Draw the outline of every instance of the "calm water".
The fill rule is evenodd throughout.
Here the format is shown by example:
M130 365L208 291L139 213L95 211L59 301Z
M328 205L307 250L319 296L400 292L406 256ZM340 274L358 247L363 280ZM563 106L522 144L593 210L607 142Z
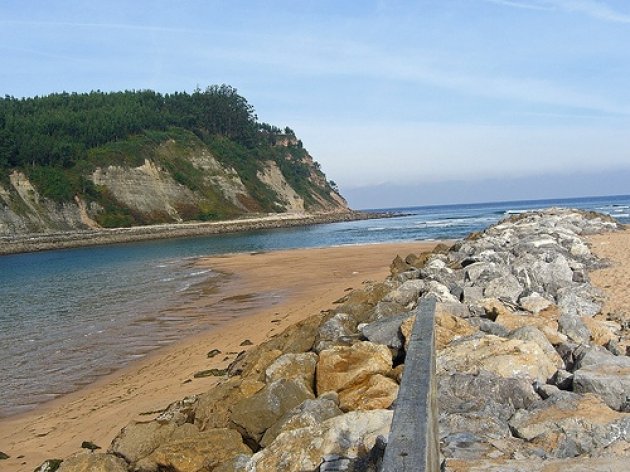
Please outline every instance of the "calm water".
M421 207L393 209L411 215L402 217L248 233L55 251L0 257L0 363L2 375L0 380L0 417L27 410L42 402L73 390L144 355L151 350L211 326L216 321L205 312L188 310L185 316L172 309L177 305L199 296L202 285L207 286L208 280L221 284L221 277L209 270L202 270L195 266L196 258L206 255L297 248L404 241L459 238L496 222L507 214L552 206L576 207L609 213L625 223L630 223L630 196L589 198Z

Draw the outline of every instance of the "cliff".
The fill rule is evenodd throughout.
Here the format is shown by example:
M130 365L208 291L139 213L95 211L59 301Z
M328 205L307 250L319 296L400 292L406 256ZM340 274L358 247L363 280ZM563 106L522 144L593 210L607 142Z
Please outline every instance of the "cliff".
M129 156L143 161L135 164L127 159L117 159L126 143L102 147L91 152L92 166L80 174L88 189L65 201L45 196L46 190L21 169L10 169L5 179L0 182L0 235L9 236L22 234L174 222L219 220L260 213L313 213L349 211L346 202L331 185L305 150L291 145L271 147L271 158L247 163L254 169L253 175L247 175L221 161L209 146L190 133L176 130L164 134L157 142L144 143L139 154ZM297 178L288 174L296 168L304 174Z
M150 91L113 93L63 94L27 99L0 98L0 236L197 221L216 221L270 213L341 213L350 211L346 202L289 128L284 130L258 122L251 106L229 86L214 87L191 94L160 95Z

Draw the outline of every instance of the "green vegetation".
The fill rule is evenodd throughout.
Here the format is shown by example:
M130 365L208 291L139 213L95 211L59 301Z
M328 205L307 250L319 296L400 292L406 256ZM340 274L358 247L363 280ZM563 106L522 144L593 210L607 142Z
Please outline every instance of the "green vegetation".
M290 128L281 129L258 121L253 107L229 85L216 85L189 93L162 94L148 90L107 93L99 91L81 94L65 92L41 97L19 99L7 96L0 98L0 182L8 183L8 174L14 169L24 172L42 196L57 202L72 201L77 194L89 202L96 202L104 209L97 218L99 224L108 227L168 221L168 214L138 215L120 203L106 189L94 186L88 177L96 168L109 166L136 167L149 160L169 172L173 179L203 197L204 203L177 208L178 213L186 219L214 220L234 216L240 211L206 180L189 158L194 153L207 148L227 167L235 169L252 198L246 205L257 211L277 211L277 194L256 178L267 160L275 161L289 183L305 200L308 205L316 202L311 195L315 192L325 195L331 189L328 185L324 190L310 181L311 166L304 161L306 153Z

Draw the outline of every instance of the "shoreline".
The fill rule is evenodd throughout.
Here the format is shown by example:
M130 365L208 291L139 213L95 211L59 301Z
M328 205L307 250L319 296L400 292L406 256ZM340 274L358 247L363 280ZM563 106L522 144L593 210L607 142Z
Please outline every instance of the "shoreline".
M134 419L148 422L153 416L140 413L158 411L186 396L205 392L224 377L194 378L194 373L202 370L226 367L240 351L253 347L306 317L334 307L333 302L343 296L349 288L358 288L364 280L382 280L389 272L389 265L396 255L429 250L439 241L426 242L392 243L238 254L201 258L198 265L235 276L220 296L232 300L238 310L239 296L251 294L282 293L283 297L276 304L254 307L214 327L151 352L147 356L97 380L83 388L40 405L33 410L0 419L0 450L10 455L2 464L16 471L29 471L51 457L66 457L80 449L81 441L91 441L105 449L121 428ZM207 353L213 349L219 349L221 354L209 360ZM250 347L242 346L246 339L253 343ZM197 302L203 304L205 296Z
M93 246L128 243L153 240L203 236L271 229L277 229L311 225L395 217L400 215L389 213L375 213L354 211L339 213L295 214L278 214L210 222L173 223L121 228L68 231L49 233L33 233L11 236L0 236L0 256L5 255Z

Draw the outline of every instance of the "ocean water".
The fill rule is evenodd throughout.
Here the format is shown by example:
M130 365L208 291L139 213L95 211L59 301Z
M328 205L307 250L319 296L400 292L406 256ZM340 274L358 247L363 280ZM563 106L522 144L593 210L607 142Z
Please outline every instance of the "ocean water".
M188 309L185 314L175 308L202 295L203 288L224 283L223 277L208 269L199 269L195 263L197 258L208 255L301 248L422 240L456 239L489 226L507 215L529 210L557 206L587 209L610 214L624 223L630 223L630 196L606 197L510 202L386 209L406 215L395 218L359 221L225 235L167 240L6 256L0 256L0 363L2 375L0 385L0 417L23 412L41 403L77 389L159 347L208 328L217 322L211 311Z

